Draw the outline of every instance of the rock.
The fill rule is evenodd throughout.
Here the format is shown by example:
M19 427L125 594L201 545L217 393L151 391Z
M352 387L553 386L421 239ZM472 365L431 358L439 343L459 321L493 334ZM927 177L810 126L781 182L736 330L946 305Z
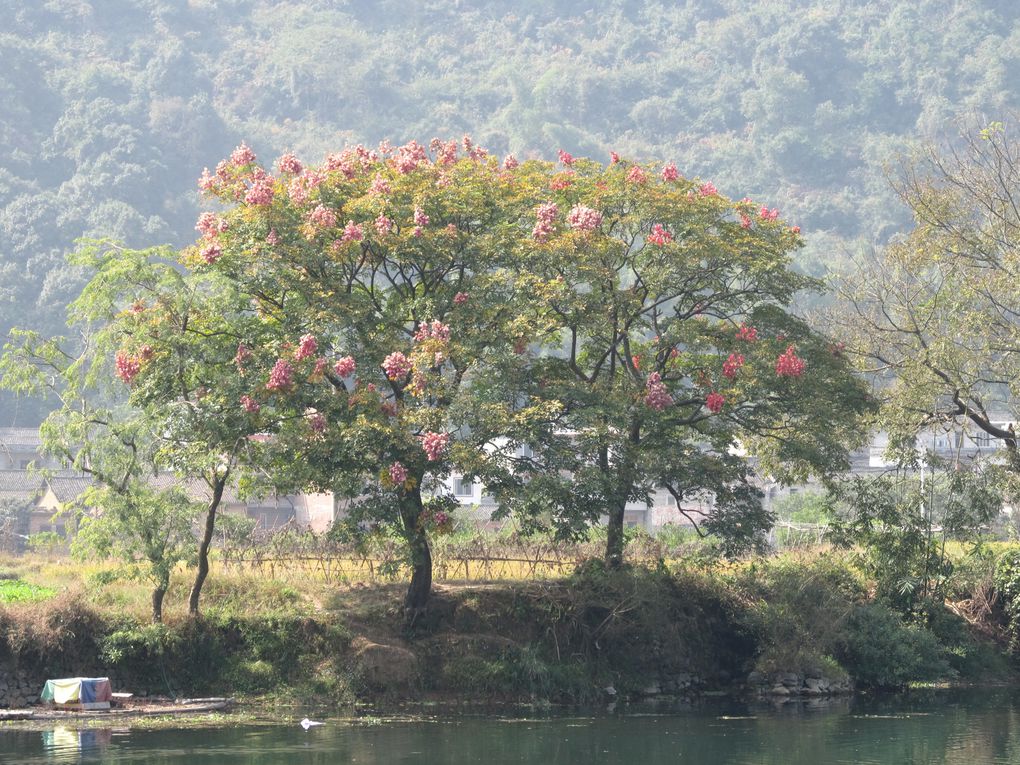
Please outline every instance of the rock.
M785 673L779 678L779 682L784 686L790 688L795 688L800 687L802 683L800 675L793 673Z
M746 681L749 686L756 686L763 685L765 681L764 675L760 672L756 671L752 671L747 677L747 681Z
M656 683L654 683L647 686L640 691L641 695L646 696L656 696L661 694L662 692L660 685Z
M609 696L614 698L617 694L617 690L612 686L607 686L602 690Z
M375 643L363 638L358 638L352 644L357 668L363 681L372 687L378 689L405 688L416 683L419 678L418 658L412 651L399 646Z
M779 696L789 696L791 692L788 688L783 685L776 685L769 691L770 695Z

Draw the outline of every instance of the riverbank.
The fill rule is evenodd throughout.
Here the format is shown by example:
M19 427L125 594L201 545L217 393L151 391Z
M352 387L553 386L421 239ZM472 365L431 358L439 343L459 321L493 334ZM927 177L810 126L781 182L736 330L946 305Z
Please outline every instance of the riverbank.
M202 617L192 620L171 610L166 625L145 624L140 587L98 590L58 582L44 564L27 562L18 575L55 593L51 598L0 606L0 706L22 706L48 676L110 675L116 688L141 696L237 696L265 709L386 707L401 703L601 704L648 698L685 698L714 692L780 698L821 697L867 688L896 687L919 682L1000 682L1016 677L1006 642L1005 614L990 612L981 623L971 623L950 605L908 619L870 598L868 584L846 556L818 552L695 569L679 566L635 567L612 573L593 563L567 578L552 581L438 585L427 613L408 630L401 615L402 584L344 588L284 585L234 576L211 579Z

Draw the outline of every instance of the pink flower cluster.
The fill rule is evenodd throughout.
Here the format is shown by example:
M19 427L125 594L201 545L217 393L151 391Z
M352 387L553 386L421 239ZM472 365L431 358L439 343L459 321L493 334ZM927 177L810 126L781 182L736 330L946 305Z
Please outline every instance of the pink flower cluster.
M736 334L736 339L747 342L755 342L758 338L758 334L756 328L749 325L746 322L741 324Z
M741 212L740 217L740 224L743 229L750 229L752 226L752 222L751 218Z
M573 229L581 231L593 231L601 225L602 221L602 214L596 210L580 204L576 204L569 212L567 218L568 223Z
M508 171L511 171L519 167L519 162L516 157L512 154L508 154L503 161L503 168Z
M454 295L453 302L456 305L462 305L466 304L469 300L469 294L465 292L459 292Z
M657 372L653 372L649 376L646 383L645 404L650 408L656 411L661 411L673 404L673 399L669 393L665 384L661 379L661 375Z
M334 365L334 370L337 375L342 378L350 377L356 370L356 363L353 357L348 355L336 361Z
M280 240L279 236L275 228L272 228L266 238L266 243L272 246L279 244Z
M235 148L231 154L230 161L236 166L244 166L252 164L256 161L256 156L252 149L243 142Z
M725 404L725 397L721 394L717 392L710 392L706 398L705 403L710 412L717 414L722 411Z
M718 195L718 191L712 182L704 182L699 188L699 194L703 197L714 196Z
M552 202L548 202L539 206L536 210L536 222L533 228L532 235L534 239L540 242L544 242L553 231L554 225L558 212L558 207L556 203Z
M228 228L228 222L213 213L205 212L200 215L195 227L202 235L204 239L211 240L216 238L220 233L225 232Z
M360 224L356 224L353 220L349 220L345 226L342 237L341 242L362 241L364 235L363 228Z
M239 343L233 362L237 365L239 369L242 369L245 363L252 358L252 353L243 343Z
M130 384L140 371L142 363L140 358L122 351L118 351L115 356L115 373L125 384Z
M378 234L381 236L387 235L393 228L393 221L382 213L374 220L374 225Z
M205 263L210 265L216 262L222 255L222 249L218 243L212 242L205 246L200 252L200 256Z
M384 360L382 366L386 374L388 379L396 381L405 377L412 370L412 365L409 359L401 352L395 351L387 356Z
M303 168L301 163L293 153L287 152L277 160L278 171L285 174L297 175L301 174Z
M320 435L326 431L328 423L325 416L318 412L313 412L306 417L313 434Z
M739 371L745 363L745 357L741 354L733 354L731 353L728 358L723 364L722 371L723 376L731 380L735 379Z
M274 189L272 183L272 179L267 177L258 179L254 181L245 196L244 200L247 204L257 206L266 206L271 204L274 198Z
M377 173L372 183L369 188L369 193L375 195L385 195L391 193L391 187L389 183L382 175Z
M570 166L574 164L574 157L569 153L562 149L558 150L558 156L559 160L562 164L566 166Z
M610 165L614 165L619 164L620 160L620 155L614 151L610 151Z
M785 352L778 357L775 368L777 376L784 377L800 377L804 372L806 365L805 361L796 355L794 346L790 345Z
M260 404L255 399L248 395L242 395L240 398L241 405L245 412L250 413L256 413L260 411Z
M776 208L769 210L766 206L762 206L759 211L759 216L762 220L771 221L776 221L779 217L779 210Z
M335 213L330 209L320 204L313 210L309 213L308 218L309 223L322 228L334 228L337 224L337 218Z
M440 459L447 448L450 440L449 433L426 432L419 436L424 451L429 461L436 461Z
M420 206L416 206L413 215L413 221L415 225L423 227L429 225L430 219Z
M394 485L399 486L403 485L407 479L408 475L407 469L398 461L391 464L388 470L389 479Z
M393 160L396 169L402 174L408 174L414 171L419 165L428 163L428 157L425 147L420 144L417 141L413 140L408 143L398 148Z
M299 340L297 351L295 353L295 360L300 361L314 356L318 348L316 337L310 334L305 334Z
M556 175L550 182L550 188L555 191L562 191L570 188L573 182L573 177L576 173L571 170Z
M271 371L265 388L270 391L286 391L293 385L293 369L289 362L281 358L276 361Z
M455 163L457 157L458 145L456 140L444 141L438 138L433 138L430 142L429 148L436 157L436 164L443 165L449 165Z
M627 182L642 184L647 181L647 175L641 167L634 165L629 171L626 177Z
M660 224L655 224L652 228L651 232L647 239L648 242L659 246L663 246L669 243L673 240L673 235Z
M438 320L434 320L430 323L426 322L420 326L415 335L415 340L419 342L431 339L447 342L450 338L450 330L449 326Z
M675 181L679 179L679 173L677 167L673 162L669 162L661 169L661 177L663 181Z

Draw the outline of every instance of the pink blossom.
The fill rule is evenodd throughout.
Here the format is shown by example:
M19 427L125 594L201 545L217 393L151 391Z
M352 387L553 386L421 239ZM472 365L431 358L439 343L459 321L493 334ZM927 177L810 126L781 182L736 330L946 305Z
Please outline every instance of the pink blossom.
M469 294L465 292L459 292L454 295L453 301L455 305L463 305L467 303L469 299Z
M668 162L662 169L660 174L663 181L675 181L679 179L679 175L677 167L673 162Z
M794 346L790 345L785 352L778 357L775 368L777 376L784 377L800 377L804 372L806 365L805 361L796 355Z
M274 189L271 179L260 179L255 181L245 195L244 200L247 204L258 206L266 206L271 204L274 198Z
M627 182L641 184L647 182L647 175L641 167L634 165L630 169L626 177Z
M316 360L311 376L315 380L320 382L323 377L328 363L326 358L320 356Z
M217 165L215 169L215 174L217 179L224 182L230 179L230 165L227 160L221 160Z
M369 194L380 195L385 195L391 193L391 188L387 179L380 174L377 173L369 189Z
M740 369L745 364L745 357L741 354L733 354L731 353L728 358L723 364L722 371L723 376L731 380L735 379Z
M413 140L408 143L398 148L393 161L396 168L401 174L407 174L414 171L419 165L428 163L428 157L425 147Z
M201 250L200 255L203 261L207 264L214 264L222 255L222 249L218 243L213 242L209 244Z
M447 448L449 443L450 437L448 433L426 432L419 436L423 449L429 461L435 461L439 460Z
M309 334L304 334L299 340L297 351L295 353L295 360L300 361L314 356L318 348L317 341L313 335Z
M337 224L336 214L329 208L320 204L308 214L308 222L322 228L334 228Z
M404 378L412 369L412 365L409 359L401 352L395 351L387 356L384 360L382 366L388 378L394 381Z
M791 232L791 233L799 235L801 233L801 229L800 226L794 226L790 228Z
M577 203L569 212L567 218L568 223L573 229L581 231L592 231L598 228L602 222L602 214L593 209Z
M724 396L717 392L710 392L706 398L705 403L710 412L717 414L721 412L724 406L726 401Z
M699 187L699 192L702 197L715 196L719 193L716 188L711 182L705 182Z
M328 423L325 416L318 412L313 412L307 417L310 428L316 435L320 435L326 431Z
M779 216L779 210L775 208L769 210L766 206L762 206L759 211L759 216L762 220L771 221L776 221Z
M272 246L279 245L280 239L275 228L272 228L266 238L267 243Z
M423 395L427 386L427 378L422 372L415 370L412 375L408 388L412 395L419 396Z
M659 246L663 246L669 243L673 240L673 236L669 231L665 230L661 224L655 224L652 228L651 232L647 239L651 243Z
M240 398L240 402L245 412L250 413L256 413L260 411L260 404L255 399L248 395L242 395Z
M544 242L553 231L555 220L558 213L558 206L553 202L548 202L539 206L536 210L536 223L531 234L536 241Z
M450 330L449 326L438 320L434 320L430 323L426 322L420 326L415 335L415 341L420 342L427 340L433 339L445 342L450 339Z
M519 162L514 154L508 154L504 159L503 164L503 168L508 171L511 171L519 167Z
M620 161L620 157L618 153L614 151L610 151L610 165L617 165Z
M244 364L252 358L252 353L243 343L239 343L233 360L239 369L243 369Z
M357 169L352 155L350 149L346 149L339 154L333 153L327 155L325 164L327 171L339 171L348 179L353 179L357 173Z
M567 189L571 186L573 181L574 171L570 171L558 174L550 181L550 188L555 191L562 191Z
M645 404L650 408L656 411L661 411L674 404L673 399L668 392L666 385L662 382L660 373L654 371L648 377L646 384Z
M309 200L309 189L303 177L297 177L292 179L288 186L288 195L291 201L296 205L303 205Z
M286 174L299 175L303 168L301 163L293 153L288 152L281 156L277 161L279 172Z
M334 365L334 370L337 375L342 378L350 377L356 370L356 363L354 358L348 355L336 361Z
M234 149L230 158L232 163L236 166L244 166L252 164L256 161L256 156L252 149L243 142Z
M558 150L558 156L559 160L562 164L566 166L570 166L574 164L574 157L569 153L562 149Z
M141 361L137 356L130 355L123 351L118 351L115 355L115 373L124 383L130 384L141 369Z
M391 464L388 470L389 479L391 483L397 486L403 485L408 476L408 471L399 461Z
M736 334L736 339L747 342L755 342L758 338L758 334L756 328L749 325L746 322L741 324Z
M413 216L413 221L416 226L421 227L429 226L430 218L425 213L421 207L417 206L416 205Z
M293 369L289 362L281 358L276 361L271 371L265 388L270 391L284 391L289 389L293 383Z
M412 231L413 237L417 238L421 237L424 233L424 228L421 226L415 226Z
M384 236L392 230L393 225L393 221L383 214L381 214L374 220L374 225L379 235Z
M213 239L217 237L219 233L225 232L228 228L228 223L223 219L210 212L204 212L200 216L196 224L196 230L200 232L205 239Z
M750 229L752 226L752 222L751 218L744 214L740 214L740 219L741 223L740 224L743 229Z
M435 137L430 143L430 148L436 156L436 164L443 165L449 165L455 163L457 157L458 145L455 139L445 142Z
M362 241L364 234L363 229L361 225L349 220L344 229L342 239L343 242L358 241Z
M203 171L197 182L198 187L201 191L210 192L216 187L216 178L210 174L207 166Z

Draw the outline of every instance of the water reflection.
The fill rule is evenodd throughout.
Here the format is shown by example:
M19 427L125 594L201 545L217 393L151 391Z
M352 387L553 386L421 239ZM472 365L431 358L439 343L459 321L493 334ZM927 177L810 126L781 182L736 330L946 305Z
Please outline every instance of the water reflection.
M551 715L501 719L464 715L403 722L346 724L338 721L305 732L299 725L190 730L135 731L81 730L62 726L41 734L0 730L0 762L35 763L72 762L144 763L175 765L202 763L250 763L257 765L280 765L284 763L380 765L394 763L507 765L525 763L578 763L604 765L661 765L687 761L708 765L819 765L851 763L974 765L1020 762L1020 694L1012 690L974 693L926 694L880 699L839 699L781 703L704 701L679 711L655 705L621 706L616 714Z

